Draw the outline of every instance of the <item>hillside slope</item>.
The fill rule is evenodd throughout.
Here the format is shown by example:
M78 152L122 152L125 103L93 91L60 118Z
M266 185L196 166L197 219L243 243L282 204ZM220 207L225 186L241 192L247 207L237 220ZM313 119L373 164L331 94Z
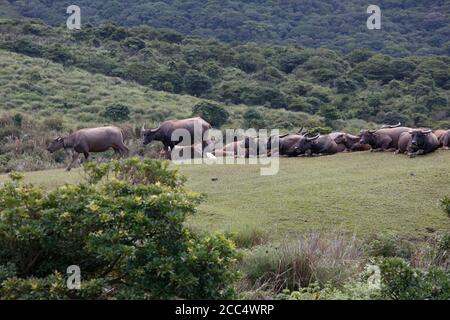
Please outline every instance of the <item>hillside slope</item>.
M348 52L356 48L368 48L398 56L414 53L423 54L435 53L440 54L449 53L450 15L450 2L443 0L416 0L412 1L394 0L382 0L375 3L382 8L382 31L370 32L366 29L367 8L370 3L358 0L341 1L337 0L286 0L282 1L266 0L251 1L229 0L224 1L210 0L160 0L156 1L140 0L119 1L79 0L75 3L82 8L82 18L84 22L98 24L107 20L112 20L122 25L131 26L146 24L160 28L170 28L186 34L212 37L229 42L237 41L242 42L254 41L267 43L292 42L309 47L327 47ZM65 8L73 2L65 0L49 1L36 0L32 1L8 1L26 17L39 18L56 26L65 23Z
M109 123L111 120L104 117L103 113L108 106L117 104L126 105L130 110L130 121L140 124L144 122L155 123L171 118L184 118L192 115L192 107L197 103L205 100L193 96L176 94L153 90L130 81L125 81L119 78L106 76L101 74L94 74L78 68L65 66L39 58L33 58L22 55L0 50L0 111L17 112L23 112L39 119L58 116L66 118L73 124L84 126L89 123ZM268 118L275 122L279 119L288 119L296 126L320 124L320 118L312 117L300 112L291 112L280 110L271 110L263 107L258 109ZM229 105L230 121L226 126L241 125L242 115L250 107L243 105Z
M145 26L128 29L109 23L72 32L63 27L53 28L41 23L9 20L0 22L0 32L5 35L0 41L0 48L34 57L40 57L62 64L66 67L77 67L92 72L133 81L152 89L210 99L225 105L243 104L255 106L265 106L272 109L298 111L325 117L327 126L337 129L349 127L353 131L368 126L365 122L388 123L401 122L409 126L428 127L448 127L450 122L450 58L446 56L436 56L397 58L357 49L348 55L326 49L309 49L292 45L281 46L248 44L242 45L231 45L212 40L207 40L184 36L172 31L155 29ZM268 121L264 125L291 129L296 126L288 121L276 122Z

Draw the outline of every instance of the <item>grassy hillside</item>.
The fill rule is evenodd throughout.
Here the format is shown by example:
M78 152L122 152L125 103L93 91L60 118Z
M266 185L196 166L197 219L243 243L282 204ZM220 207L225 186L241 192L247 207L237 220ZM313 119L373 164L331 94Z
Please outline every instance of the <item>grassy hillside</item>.
M242 45L231 45L215 41L184 36L169 30L159 30L144 26L129 29L109 23L96 27L87 27L77 32L71 32L64 28L52 28L47 25L30 21L0 21L0 32L5 35L0 41L0 48L34 57L40 57L63 65L67 68L77 67L93 73L116 77L136 82L148 88L172 93L185 94L215 101L232 110L229 105L242 104L296 112L304 112L325 118L325 124L334 129L346 128L352 130L368 126L363 122L390 123L401 122L409 126L428 127L450 127L449 89L450 85L450 58L446 56L436 56L398 58L358 49L347 55L325 49L308 49L294 45L281 46L248 44ZM263 115L263 126L293 129L295 125L290 120L274 121ZM76 97L75 102L89 106L90 100ZM157 113L154 117L161 121L166 115ZM249 126L253 126L253 117L249 115Z
M288 0L281 1L265 0L251 1L229 0L225 1L209 0L161 0L157 1L139 0L120 1L78 0L77 3L81 8L83 23L91 23L98 24L106 20L111 20L126 26L133 26L145 24L160 28L170 28L186 34L217 38L222 41L231 42L235 41L244 42L254 41L268 43L293 42L309 47L327 47L348 52L356 48L367 48L395 55L403 55L411 53L427 54L432 53L439 54L448 53L450 46L448 41L450 14L449 2L441 0L416 0L412 1L394 0L381 0L374 3L380 6L382 11L382 30L371 32L366 29L367 8L370 3L358 0L337 1L321 0L308 1ZM11 1L12 5L25 16L42 19L54 25L65 24L65 8L73 2L65 0L51 1L38 0L30 1Z
M197 103L204 100L193 96L173 94L148 88L130 81L125 81L119 78L90 73L81 69L50 62L46 59L32 58L22 55L0 50L0 111L23 112L30 114L38 118L45 118L59 116L68 118L74 124L84 126L88 123L107 123L111 121L103 116L106 107L116 104L122 104L130 107L130 119L136 121L140 124L144 121L155 122L162 121L168 118L180 118L192 116L192 107ZM289 120L293 126L320 124L320 117L311 117L303 113L278 110L271 110L263 107L258 109L267 118L275 122L279 118ZM230 105L226 108L231 113L229 126L233 125L240 126L243 114L249 108L244 105Z
M210 231L215 230L242 231L257 230L269 233L272 239L279 240L286 236L309 231L343 231L363 236L384 233L389 233L414 238L418 238L436 231L442 231L450 229L450 221L440 208L440 200L450 194L450 172L448 168L449 152L439 151L434 154L413 159L390 153L356 153L314 158L281 159L280 174L273 176L261 176L258 165L202 165L180 166L180 171L188 177L188 187L195 191L204 192L208 195L206 202L200 206L199 213L190 219L190 223L197 228ZM26 173L26 181L52 188L61 184L75 182L82 178L79 170L70 173L60 170ZM7 176L0 176L0 182L5 180ZM212 181L213 176L219 180Z

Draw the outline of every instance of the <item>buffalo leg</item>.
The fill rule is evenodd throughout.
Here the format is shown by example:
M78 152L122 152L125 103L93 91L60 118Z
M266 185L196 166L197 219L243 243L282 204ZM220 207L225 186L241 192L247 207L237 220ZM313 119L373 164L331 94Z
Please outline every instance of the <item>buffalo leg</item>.
M77 160L78 160L79 156L79 154L78 153L74 151L72 156L72 160L70 164L69 165L66 170L69 171L73 168L72 167Z

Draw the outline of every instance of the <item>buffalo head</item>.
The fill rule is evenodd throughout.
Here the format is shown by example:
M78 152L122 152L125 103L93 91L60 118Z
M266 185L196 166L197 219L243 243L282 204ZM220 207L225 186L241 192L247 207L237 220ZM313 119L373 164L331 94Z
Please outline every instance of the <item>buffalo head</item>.
M359 135L360 139L359 143L362 144L367 144L371 145L371 146L376 144L376 139L375 134L376 130L362 130Z
M418 130L410 130L409 133L411 136L411 146L416 149L423 149L423 148L426 143L426 136L432 132L430 129L425 130L421 129L416 129Z
M51 153L53 153L59 150L64 148L64 139L61 137L59 137L57 138L51 142L47 148L47 152L48 151Z
M343 133L338 135L334 138L335 143L340 144L348 145L347 144L347 135Z
M311 149L312 144L316 143L316 141L320 136L318 133L317 135L313 137L309 137L306 135L301 138L296 149L300 154L303 154L307 152Z
M144 125L141 130L141 134L143 137L143 144L146 145L150 143L158 138L157 135L159 131L159 127L155 129L145 129L145 125Z

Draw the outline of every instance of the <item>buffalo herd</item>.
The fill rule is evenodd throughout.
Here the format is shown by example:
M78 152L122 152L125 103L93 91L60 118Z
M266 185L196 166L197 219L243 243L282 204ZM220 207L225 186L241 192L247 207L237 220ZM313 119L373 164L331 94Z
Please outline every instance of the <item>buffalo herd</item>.
M185 154L192 158L200 158L204 155L211 157L228 157L277 156L295 157L300 156L318 156L335 154L339 152L370 151L392 151L396 153L404 153L411 157L430 153L441 147L445 149L450 149L450 130L438 130L434 131L424 128L411 128L398 125L385 125L375 130L362 130L358 136L342 132L335 132L323 135L319 134L313 135L302 129L296 133L264 137L244 136L239 138L235 136L232 142L225 145L216 144L214 139L209 138L208 132L212 128L210 124L200 117L187 119L165 121L155 129L145 129L145 125L141 130L144 146L154 141L160 141L163 145L161 156L170 160L174 151L178 154ZM118 156L126 157L129 151L125 143L126 136L123 130L112 126L98 128L82 129L68 136L56 138L47 149L51 153L61 149L70 149L73 153L72 160L67 170L70 170L81 153L88 159L90 152L102 152L113 149Z

